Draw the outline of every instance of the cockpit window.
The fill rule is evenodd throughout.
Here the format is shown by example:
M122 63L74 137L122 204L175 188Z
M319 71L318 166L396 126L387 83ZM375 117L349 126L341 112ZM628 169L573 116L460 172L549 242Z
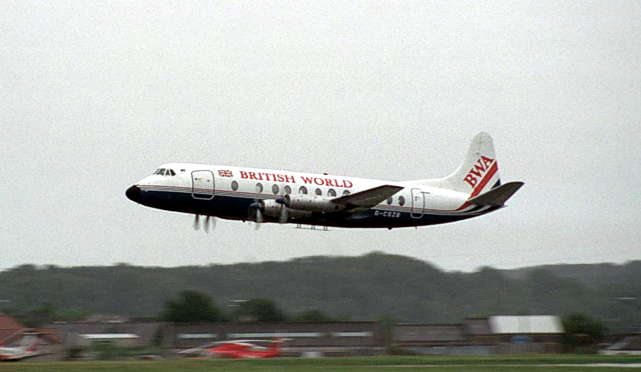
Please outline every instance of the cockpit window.
M174 170L170 169L161 168L157 170L152 174L158 175L169 176L175 176L176 174Z

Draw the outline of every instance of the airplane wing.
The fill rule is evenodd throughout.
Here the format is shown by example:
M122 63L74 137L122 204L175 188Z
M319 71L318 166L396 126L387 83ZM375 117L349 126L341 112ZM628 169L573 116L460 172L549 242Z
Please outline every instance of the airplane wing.
M332 199L332 202L349 207L357 207L368 208L376 205L395 194L405 187L389 185L384 185L366 190Z
M31 358L51 353L50 351L44 351L36 350L38 351L28 352L22 352L18 354L12 355L14 354L0 354L0 361L17 361Z
M260 342L269 342L269 340L253 339L255 340L249 339L245 339L247 340L227 340L219 341L211 343L212 345L215 344L246 344Z
M480 195L475 197L468 200L468 203L477 205L503 206L505 202L521 188L525 184L522 182L509 182Z
M220 344L216 342L213 342L209 343L192 348L187 349L179 351L178 353L181 354L199 354L203 352L207 349L217 345L218 344Z

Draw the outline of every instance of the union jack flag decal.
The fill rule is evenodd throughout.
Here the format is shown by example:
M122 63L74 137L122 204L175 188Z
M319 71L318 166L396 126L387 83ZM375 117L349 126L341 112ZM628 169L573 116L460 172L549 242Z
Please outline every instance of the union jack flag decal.
M218 173L220 177L233 177L232 171L228 170L218 170Z

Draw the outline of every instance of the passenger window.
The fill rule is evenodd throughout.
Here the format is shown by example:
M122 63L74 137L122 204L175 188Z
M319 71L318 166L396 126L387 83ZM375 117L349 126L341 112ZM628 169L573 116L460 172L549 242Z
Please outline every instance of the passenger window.
M349 190L344 190L342 194L344 196L349 195L351 194Z
M315 194L319 196L323 195L322 194L322 190L319 188L318 187L315 191Z
M239 186L237 181L234 180L231 185L233 191L237 191Z
M391 197L387 199L387 203L388 205L392 204L393 200L393 197Z
M262 193L263 191L263 185L261 183L257 183L256 185L256 189L257 193Z
M403 206L405 203L405 198L403 196L399 196L398 199L399 206Z
M299 193L302 194L306 195L308 192L307 188L305 186L301 186L299 189Z
M287 184L284 188L284 192L286 195L291 194L291 190L292 191L290 186L288 185Z
M336 195L336 193L334 189L329 189L328 192L328 196L335 197Z
M275 184L272 186L272 190L273 194L278 194L279 190L279 186Z

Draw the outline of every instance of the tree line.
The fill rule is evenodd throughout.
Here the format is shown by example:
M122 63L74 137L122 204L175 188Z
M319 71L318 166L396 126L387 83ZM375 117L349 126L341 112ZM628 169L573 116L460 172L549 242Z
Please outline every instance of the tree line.
M305 310L292 316L285 313L274 300L258 298L238 302L235 307L228 310L219 308L210 297L203 293L195 291L183 291L174 299L167 302L160 318L164 321L175 323L233 322L280 322L284 321L305 322L321 322L334 320L318 309Z
M445 272L430 263L407 257L375 252L357 257L306 257L283 262L266 262L249 264L190 266L172 268L140 267L125 264L97 267L69 267L24 265L0 272L0 299L5 312L43 317L53 309L68 316L90 313L101 313L162 318L167 312L166 307L172 301L179 301L184 290L205 294L220 311L220 315L227 319L242 315L238 310L251 300L266 299L273 302L287 320L309 311L333 319L376 320L386 318L400 322L453 323L467 317L494 315L560 315L581 312L600 320L612 331L620 331L641 320L641 302L637 297L641 290L641 260L621 265L606 264L541 266L515 270L499 270L487 267L471 273Z

